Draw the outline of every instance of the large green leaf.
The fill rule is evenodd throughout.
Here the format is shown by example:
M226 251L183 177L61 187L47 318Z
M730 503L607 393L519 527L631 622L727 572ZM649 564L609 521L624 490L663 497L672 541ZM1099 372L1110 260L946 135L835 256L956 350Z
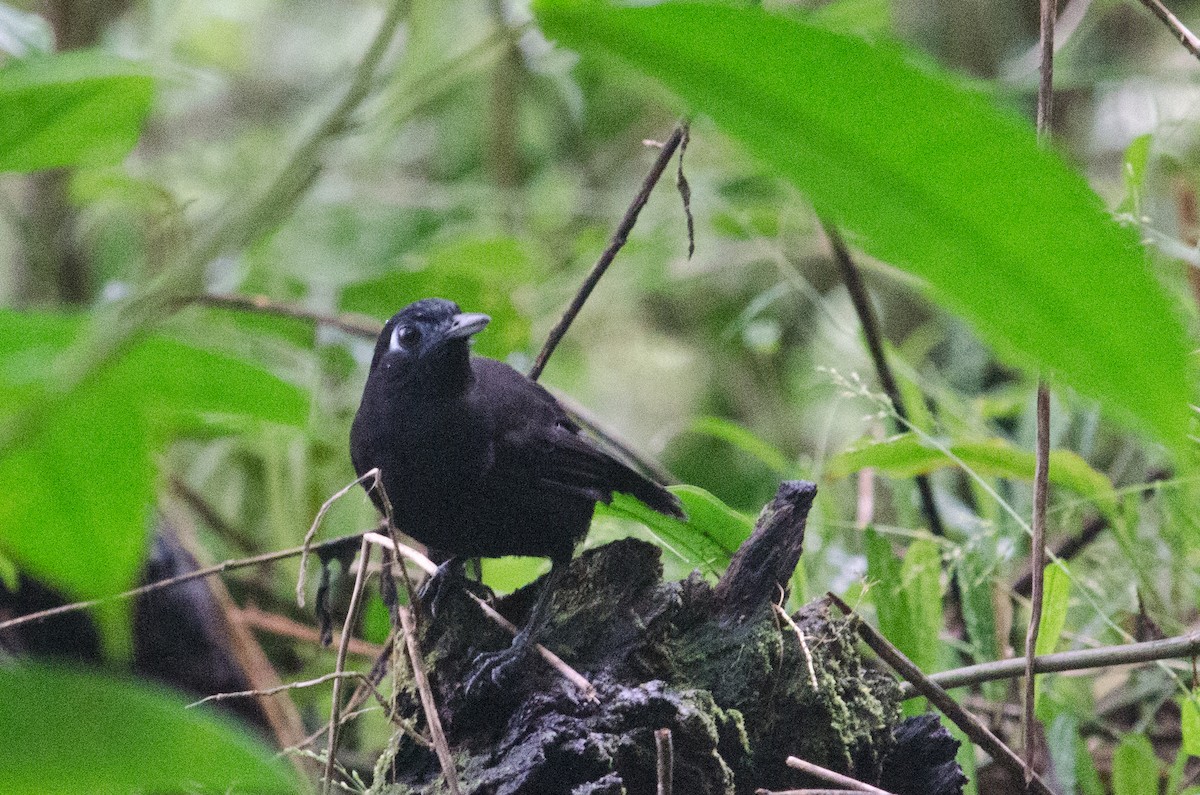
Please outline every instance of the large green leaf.
M155 476L152 453L159 439L184 423L215 413L298 425L307 417L308 402L302 391L247 363L153 334L141 341L55 407L53 416L0 459L0 553L75 598L99 598L130 587L144 560ZM0 420L51 378L50 363L84 329L84 316L0 311Z
M84 51L14 60L0 69L0 171L26 171L82 164L103 164L118 161L135 145L142 123L150 108L154 86L144 67L102 53Z
M831 478L843 477L866 467L874 467L893 477L905 478L961 463L982 476L993 476L1032 481L1035 469L1035 456L1000 439L952 442L944 445L949 454L910 433L897 436L838 454L827 463L825 474ZM1116 516L1118 500L1111 482L1101 473L1093 469L1079 456L1070 450L1051 451L1048 477L1051 483L1071 491L1087 499L1109 517Z
M679 498L688 516L685 521L660 514L629 495L615 493L611 504L597 503L596 514L634 520L643 524L691 565L713 573L723 571L734 553L754 528L750 518L734 510L710 493L698 487L687 485L671 486L669 490Z
M303 785L272 751L229 722L213 714L187 710L183 700L160 690L117 680L97 674L84 674L55 668L25 667L0 670L0 703L4 703L4 719L0 721L0 780L6 793L159 792L227 792L286 793L303 791Z
M1054 154L1039 150L1031 125L911 58L895 44L875 44L756 9L687 2L622 8L578 0L540 0L534 5L545 34L584 52L613 56L659 80L801 189L821 214L848 232L857 245L924 278L947 305L971 320L1005 356L1022 365L1041 368L1087 394L1101 399L1172 445L1183 445L1192 392L1183 327L1165 293L1147 269L1135 231L1115 224L1084 180Z

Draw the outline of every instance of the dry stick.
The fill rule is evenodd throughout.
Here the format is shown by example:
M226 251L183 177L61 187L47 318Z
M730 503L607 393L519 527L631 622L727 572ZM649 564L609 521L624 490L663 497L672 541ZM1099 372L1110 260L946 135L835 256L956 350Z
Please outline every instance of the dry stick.
M775 790L759 789L756 790L756 795L846 795L847 789L822 789L824 788L812 789L807 788L801 789Z
M872 361L881 384L896 413L905 424L910 420L896 380L886 358L880 328L860 273L842 237L836 228L822 220L821 225L831 245L837 263L859 319ZM919 494L924 514L934 535L944 536L944 528L934 498L932 487L927 475L919 474L914 477Z
M278 614L263 610L252 604L238 610L235 616L247 626L268 634L289 638L322 646L318 632L310 626ZM349 642L348 652L355 655L374 658L383 653L385 647L352 637Z
M908 658L877 631L857 615L846 603L833 593L827 593L827 597L844 613L855 621L860 636L869 647L904 679L911 683L916 691L925 697L1002 767L1019 780L1024 777L1026 768L1021 758L1006 745L980 721L955 702L944 689L932 681ZM1026 788L1042 795L1055 795L1040 776L1032 772Z
M1176 658L1184 658L1200 654L1200 631L1166 639L1081 650L1076 650L1035 657L1035 673L1074 671L1153 662ZM1026 661L1021 657L979 664L929 675L928 680L944 688L949 689L1018 677L1025 673ZM914 687L903 682L901 689L904 699L917 696Z
M1152 11L1160 20L1170 28L1184 47L1193 55L1200 59L1200 40L1184 25L1158 0L1141 0L1142 4Z
M1049 392L1044 382L1037 386L1037 428L1031 556L1031 611L1026 636L1024 705L1024 728L1026 777L1032 774L1036 741L1035 732L1035 665L1036 649L1043 609L1044 571L1045 567L1045 530L1049 458ZM1043 0L1044 5L1048 1L1052 8L1054 0Z
M242 559L230 560L202 569L151 583L117 594L99 599L77 602L29 614L0 622L0 631L25 624L40 621L56 616L88 609L113 601L123 600L217 574L297 556L307 551L323 550L359 538L363 534L353 534L309 546L296 547Z
M1054 549L1053 559L1061 561L1069 561L1090 544L1110 525L1108 519L1102 515L1096 515L1085 523L1079 534L1066 539ZM1012 591L1018 595L1029 597L1032 592L1033 568L1029 567L1013 584Z
M366 579L371 547L370 543L364 535L360 548L360 562L351 594L350 600L337 653L334 674L341 674L344 668L347 652L349 639ZM341 687L342 676L333 680L331 703L331 713L328 730L327 755L324 777L323 792L329 795L332 785L338 737Z
M673 795L673 779L674 757L672 734L670 728L662 728L655 731L657 762L657 788L656 795Z
M820 690L816 675L812 656L805 637L802 630L781 606L777 603L773 603L773 607L779 615L794 631L798 639L801 651L806 663L810 682L815 692Z
M1025 776L1027 788L1033 773L1033 767L1036 750L1036 727L1035 704L1036 682L1034 663L1042 613L1045 560L1045 530L1049 459L1050 409L1048 387L1043 379L1038 381L1036 407L1036 455L1031 550L1031 605L1026 637L1023 733L1025 760ZM1040 29L1041 59L1036 121L1039 144L1047 146L1051 134L1053 107L1053 67L1056 0L1040 0Z
M887 791L793 756L789 756L785 761L788 766L823 780L840 785L846 789L878 795L892 795Z
M299 307L292 304L277 302L263 295L248 296L228 294L197 294L180 298L179 305L196 304L205 306L265 314L308 321L338 329L354 336L374 340L379 334L381 325L371 319L351 316L333 316Z
M658 157L627 210L604 251L584 281L567 310L551 332L528 374L529 378L536 381L539 377L549 359L600 279L625 243L653 189L686 134L686 125L681 124L676 126L671 135L663 145Z
M449 792L453 795L458 795L459 791L456 770L440 720L429 682L425 672L423 661L416 637L411 613L407 606L398 606L398 612L415 684L417 688L429 728L431 737Z
M544 660L579 689L587 700L598 704L598 697L595 689L589 681L569 666L558 656L540 644L534 643L534 649ZM432 576L438 567L424 555L412 548L377 533L366 533L364 539L390 549L414 562ZM479 605L486 615L511 634L516 635L519 629L484 600L467 590L468 595Z
M206 703L238 698L245 698L272 695L291 690L304 689L339 679L357 679L365 682L369 682L366 676L358 672L350 671L326 674L313 679L288 683L275 687L257 690L238 691L218 693L208 696L186 705L186 708L192 708ZM376 698L386 706L386 702L382 700L382 696L372 685L371 689L375 691Z
M370 479L372 483L368 490L378 489L382 493L380 478L380 469L373 468L345 486L324 502L318 512L304 538L299 566L299 571L296 589L297 604L301 608L305 608L305 591L307 560L311 543L325 515L336 501L344 496L355 487Z

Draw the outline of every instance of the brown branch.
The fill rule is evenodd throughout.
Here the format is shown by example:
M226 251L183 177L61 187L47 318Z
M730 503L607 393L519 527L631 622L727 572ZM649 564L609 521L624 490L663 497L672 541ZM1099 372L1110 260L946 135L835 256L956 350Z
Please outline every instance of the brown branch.
M598 282L625 243L653 189L686 134L686 124L678 124L662 147L658 157L627 210L604 251L584 281L565 313L553 329L528 374L531 379L536 381L540 376L549 358L559 344Z
M793 756L789 756L785 761L788 766L819 779L840 785L845 789L854 791L870 793L874 795L892 795L887 791Z
M1031 550L1031 606L1026 635L1023 731L1026 788L1032 779L1037 740L1035 707L1036 681L1034 664L1043 608L1043 596L1046 534L1045 530L1049 461L1050 408L1048 387L1043 379L1038 381L1036 406L1036 437L1034 491ZM1056 0L1040 0L1040 33L1041 55L1036 121L1039 142L1044 146L1049 144L1053 118L1053 70Z
M1193 56L1200 58L1200 40L1184 25L1158 0L1141 0L1142 4L1154 13L1173 32L1180 42Z
M318 631L311 627L281 615L262 610L254 605L248 605L235 613L238 619L248 627L270 634L282 637L286 637L316 645L321 645ZM349 642L348 653L360 656L375 658L384 652L385 647L352 637ZM337 639L340 645L340 634Z
M838 230L830 224L821 219L822 227L831 245L835 261L839 268L858 317L877 376L902 425L909 422L910 415L906 409L899 387L886 356L881 330L860 272ZM935 500L929 476L917 473L914 478L919 494L923 511L932 533L938 536L945 536L944 527Z
M307 551L312 552L336 546L361 537L363 534L352 534L316 544L297 547L236 560L230 560L191 572L144 585L104 598L77 602L29 614L0 622L0 631L25 624L44 620L56 616L88 609L113 601L123 600L217 574L297 556Z
M349 640L357 614L367 575L367 571L372 547L364 535L360 548L359 564L350 599L337 652L334 674L338 675L333 681L331 701L331 713L328 728L327 756L323 781L323 792L328 795L332 788L339 730L340 726L339 720L342 674L344 670Z
M1035 657L1035 673L1075 671L1154 662L1167 659L1191 657L1200 653L1200 631L1166 639L1065 652ZM1026 662L1022 657L984 663L929 675L929 680L946 689L977 685L985 682L1015 678L1024 675ZM913 697L918 694L911 685L901 684L903 697Z
M277 302L263 295L247 296L228 294L198 294L179 298L179 305L193 304L301 320L338 329L352 335L373 340L378 336L382 326L371 319L349 315L334 316L306 309L292 304Z
M431 737L447 787L451 795L460 795L455 764L450 752L423 663L414 628L412 614L407 606L399 606L397 610L401 622L404 639L414 679L430 731Z
M657 763L657 784L656 795L673 795L674 754L672 732L667 728L662 728L655 731Z
M860 636L870 648L905 680L912 684L917 693L924 696L975 743L1019 781L1026 777L1026 767L1022 760L977 718L966 711L940 686L931 680L908 658L877 631L859 617L847 604L834 594L828 592L827 597L844 613L855 621ZM1042 778L1030 769L1025 787L1039 795L1055 795Z
M1045 560L1045 530L1048 483L1050 419L1049 392L1043 381L1038 385L1036 410L1037 422L1036 455L1031 553L1031 607L1026 636L1024 707L1024 728L1026 775L1032 770L1036 743L1035 720L1035 695L1036 681L1034 664L1043 608L1043 595ZM1043 0L1043 7L1049 3L1053 16L1053 0ZM1052 38L1052 32L1043 34Z
M1057 546L1054 552L1053 559L1064 561L1069 561L1099 537L1100 533L1110 525L1108 519L1101 514L1093 517L1086 522L1078 535L1070 537ZM1013 592L1018 595L1028 597L1032 593L1033 567L1031 566L1021 574L1012 587Z

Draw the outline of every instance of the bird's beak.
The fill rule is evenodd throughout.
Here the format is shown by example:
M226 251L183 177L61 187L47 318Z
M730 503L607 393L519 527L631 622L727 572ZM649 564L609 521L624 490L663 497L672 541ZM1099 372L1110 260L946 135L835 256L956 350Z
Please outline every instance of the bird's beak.
M487 326L491 319L488 315L477 313L461 313L451 317L451 323L445 334L445 339L454 339L470 337L482 330Z

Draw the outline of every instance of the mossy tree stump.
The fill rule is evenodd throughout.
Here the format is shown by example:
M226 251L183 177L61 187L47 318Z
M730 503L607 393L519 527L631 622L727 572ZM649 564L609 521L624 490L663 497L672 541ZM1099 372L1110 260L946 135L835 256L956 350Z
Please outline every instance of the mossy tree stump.
M812 483L786 482L760 516L755 529L714 589L698 573L680 582L663 582L659 548L634 539L615 542L579 555L554 600L554 618L540 640L594 683L599 702L592 701L533 654L510 688L482 697L464 691L479 653L501 649L512 640L464 594L441 601L437 619L424 625L421 642L464 795L605 795L655 793L657 779L656 729L671 729L675 794L712 795L817 786L821 784L784 764L790 754L903 795L947 795L961 792L962 775L953 760L957 745L933 718L902 722L894 679L861 660L851 623L830 616L823 602L812 603L793 615L808 647L774 609L799 559L806 518L816 491ZM377 768L383 773L373 791L381 793L445 793L445 787L435 754L400 733ZM523 621L539 582L500 601L496 607L518 625ZM400 698L401 710L418 725L425 723L412 683Z

